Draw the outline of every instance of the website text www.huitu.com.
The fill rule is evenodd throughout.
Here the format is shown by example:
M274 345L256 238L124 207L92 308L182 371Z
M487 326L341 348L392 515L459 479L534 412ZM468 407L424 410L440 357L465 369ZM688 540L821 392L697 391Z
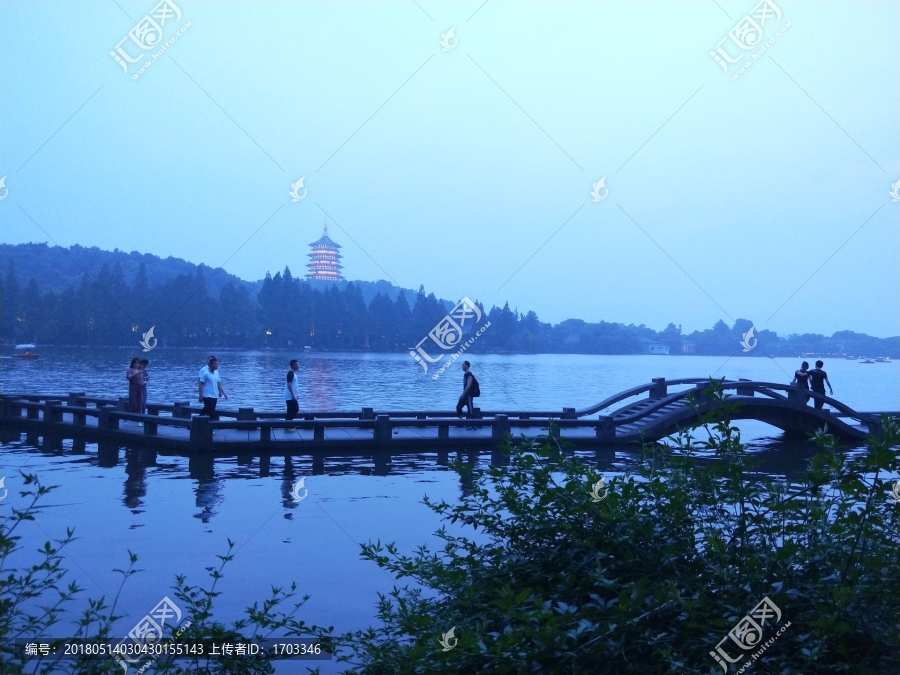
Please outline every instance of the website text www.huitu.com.
M131 79L135 80L151 66L178 38L182 34L191 26L191 22L188 21L176 32L174 36L164 43L160 49L151 55L151 59L144 63L132 77Z
M758 651L751 655L749 660L739 669L737 670L737 674L740 675L746 671L775 641L791 624L789 620L785 625L780 628L773 637L768 640L762 645Z
M734 80L738 79L768 48L770 46L791 26L791 22L789 21L777 31L774 36L764 43L762 47L757 52L752 55L748 61L741 66L731 79Z

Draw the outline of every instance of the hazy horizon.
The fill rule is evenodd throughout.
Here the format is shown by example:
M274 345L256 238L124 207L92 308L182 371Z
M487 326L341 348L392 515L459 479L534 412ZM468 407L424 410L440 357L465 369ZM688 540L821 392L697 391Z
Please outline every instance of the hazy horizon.
M342 246L345 277L426 289L445 299L478 298L482 303L535 311L542 321L598 320L663 328L671 321L688 332L744 317L780 335L848 330L886 338L900 334L898 203L888 194L900 178L900 66L898 2L773 3L762 29L767 51L735 80L709 54L758 2L441 3L427 2L178 2L159 18L166 50L156 61L126 36L159 2L15 2L0 3L2 54L2 234L3 243L43 242L170 255L256 281L289 265L296 277L305 273L306 253L328 219L330 236ZM118 46L135 61L124 69L111 55ZM753 55L726 39L726 54Z

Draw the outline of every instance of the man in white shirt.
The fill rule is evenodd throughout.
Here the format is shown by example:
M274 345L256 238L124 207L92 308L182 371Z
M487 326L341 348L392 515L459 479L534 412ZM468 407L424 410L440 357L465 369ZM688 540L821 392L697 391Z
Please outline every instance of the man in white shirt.
M215 411L218 397L223 396L226 400L228 397L221 384L218 369L218 361L212 356L208 362L208 366L204 373L203 369L198 380L198 395L199 401L203 403L202 416L207 416L212 420L219 419Z
M290 368L286 375L284 394L287 409L286 416L287 421L293 420L299 411L299 400L298 379L297 375L299 368L299 362L296 360L290 360ZM287 431L293 431L296 429L287 429Z

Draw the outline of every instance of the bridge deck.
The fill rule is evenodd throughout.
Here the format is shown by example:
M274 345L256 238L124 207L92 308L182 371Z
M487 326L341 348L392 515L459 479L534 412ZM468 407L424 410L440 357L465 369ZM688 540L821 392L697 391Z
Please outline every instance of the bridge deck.
M581 411L565 407L561 412L539 411L477 411L474 419L458 419L452 411L376 411L367 407L358 412L304 412L294 421L285 421L280 413L255 411L251 408L221 410L218 422L199 415L200 409L185 402L147 404L147 416L124 412L125 400L90 397L81 392L60 396L29 394L0 394L0 416L4 430L152 448L164 453L213 454L302 452L324 450L367 451L373 448L432 449L455 447L495 447L509 435L514 439L546 437L551 424L556 435L581 447L657 441L697 423L700 415L720 404L709 397L710 379L697 378L669 381L657 377L652 383L635 387ZM881 413L860 413L829 397L779 383L721 380L727 402L736 406L731 418L760 420L788 432L811 433L826 426L831 433L859 443L868 435L882 433ZM809 399L820 399L829 408L815 409ZM885 413L897 419L898 413Z

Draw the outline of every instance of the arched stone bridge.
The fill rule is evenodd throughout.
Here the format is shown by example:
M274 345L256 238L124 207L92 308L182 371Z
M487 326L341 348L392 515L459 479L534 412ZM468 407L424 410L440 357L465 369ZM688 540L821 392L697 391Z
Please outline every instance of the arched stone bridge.
M863 440L868 434L879 435L883 432L881 414L897 419L897 412L858 412L834 398L790 385L760 381L720 380L726 402L737 405L730 419L751 419L764 422L790 433L812 433L827 425L829 432L846 439ZM652 382L622 392L584 410L569 411L569 415L581 420L600 412L599 420L605 427L598 426L598 436L622 442L659 440L697 422L700 415L710 410L718 404L704 392L711 388L710 378L687 378L667 381L663 378L655 378ZM647 392L648 396L605 412L617 404ZM817 399L823 401L827 408L816 409L813 402ZM670 393L668 387L689 386Z

